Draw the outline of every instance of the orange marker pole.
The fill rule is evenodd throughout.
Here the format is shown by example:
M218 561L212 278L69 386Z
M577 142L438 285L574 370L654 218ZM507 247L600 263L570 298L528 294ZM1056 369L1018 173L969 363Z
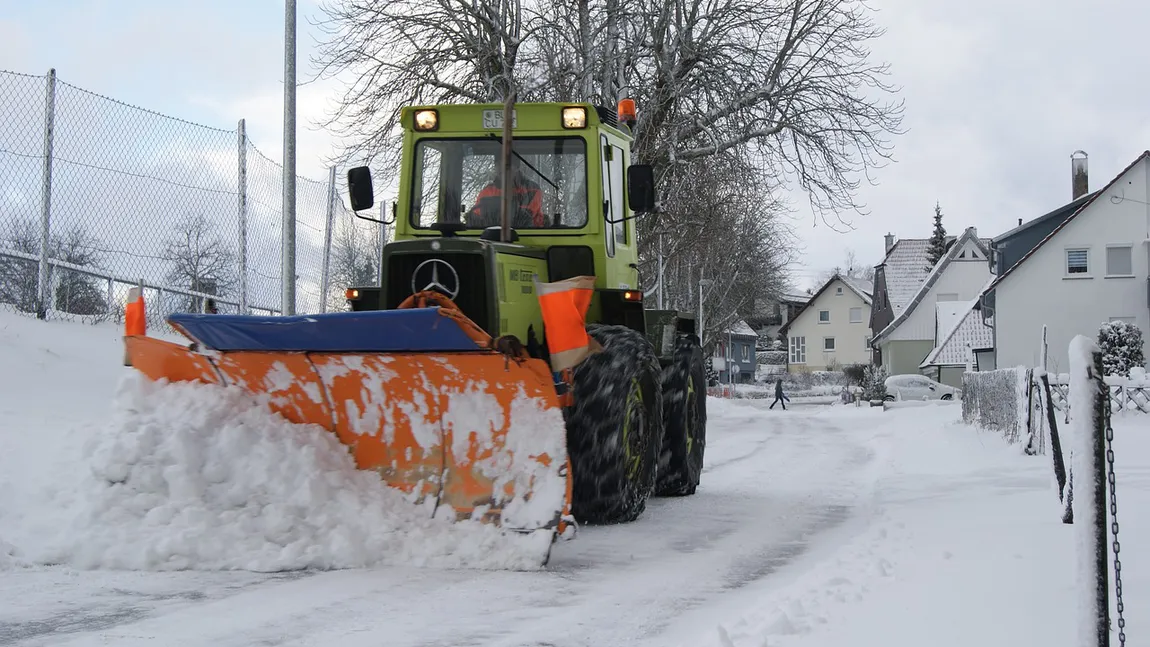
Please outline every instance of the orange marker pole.
M544 324L546 341L549 349L552 371L562 373L572 369L598 348L598 344L587 334L585 320L593 292L595 278L591 276L579 276L556 282L538 284L537 292Z
M141 336L146 336L146 312L142 286L140 287L133 287L129 290L128 301L125 308L125 326L124 337ZM125 344L124 366L132 366L131 361Z

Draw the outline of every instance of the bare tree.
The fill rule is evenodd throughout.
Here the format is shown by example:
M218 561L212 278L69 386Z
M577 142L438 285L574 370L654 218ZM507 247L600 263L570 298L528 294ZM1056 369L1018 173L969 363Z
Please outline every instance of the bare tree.
M236 283L236 254L229 243L219 235L214 224L201 214L184 216L175 224L162 252L162 258L171 265L165 279L173 286L183 287L192 291L221 296L229 296ZM204 308L200 297L190 297L180 306L192 311L200 311Z
M82 315L100 315L109 312L105 294L97 285L95 279L89 275L57 265L50 265L49 282L55 286L53 303L47 306L65 312ZM34 260L0 257L0 303L8 303L25 312L35 312L38 299L38 263ZM52 260L76 266L100 266L101 257L99 241L86 229L78 224L60 232L54 233L49 242L49 256ZM38 256L40 252L40 228L31 218L11 222L7 231L0 240L0 247L24 254Z
M836 274L850 278L858 279L869 282L873 282L875 273L873 265L862 263L858 260L854 250L847 250L844 260L841 264L837 265L833 269L823 271L819 276L816 282L819 286L823 285Z

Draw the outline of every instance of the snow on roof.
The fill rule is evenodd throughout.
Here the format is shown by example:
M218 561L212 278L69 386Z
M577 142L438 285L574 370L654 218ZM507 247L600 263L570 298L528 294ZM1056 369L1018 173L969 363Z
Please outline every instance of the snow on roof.
M883 261L887 296L896 316L902 311L915 295L929 274L929 247L930 243L928 239L899 239Z
M936 344L942 341L942 335L952 330L964 314L972 305L968 302L955 300L936 303L937 336L935 340Z
M940 341L922 362L920 368L935 365L964 365L968 357L968 349L975 350L994 348L993 329L982 322L981 312L975 309L979 301L979 296L967 302L943 302L963 305L958 317L939 337ZM994 280L992 276L987 285Z
M792 292L781 294L780 300L801 303L805 303L809 301L812 295L811 294Z
M840 278L846 283L851 286L854 291L868 297L873 296L874 290L874 285L872 281L868 281L860 278L849 277L840 275ZM863 299L869 304L871 300L868 298Z
M872 343L876 343L884 339L894 331L913 311L922 301L944 271L957 256L967 240L971 240L981 243L981 239L973 235L975 228L967 228L950 247L946 253L932 269L925 274L925 279L914 292L910 300L905 304L901 310L897 310L894 319L882 330L875 334ZM987 255L990 250L983 246L982 252Z
M733 335L737 336L758 337L758 335L745 321L740 319L730 326L727 332Z

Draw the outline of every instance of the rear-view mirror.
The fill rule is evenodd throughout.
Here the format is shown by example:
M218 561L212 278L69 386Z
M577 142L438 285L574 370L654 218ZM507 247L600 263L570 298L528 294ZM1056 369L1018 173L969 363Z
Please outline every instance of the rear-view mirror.
M370 169L365 166L351 168L347 174L349 195L352 211L359 211L371 208L374 204L374 197L371 173Z
M653 212L656 207L655 185L653 167L649 165L642 165L637 164L629 166L627 174L628 200L632 211L639 213L646 212Z

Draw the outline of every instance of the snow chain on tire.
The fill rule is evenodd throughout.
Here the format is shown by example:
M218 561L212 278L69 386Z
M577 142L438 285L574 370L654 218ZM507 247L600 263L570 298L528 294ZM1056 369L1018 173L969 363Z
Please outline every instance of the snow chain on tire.
M665 432L660 455L656 494L660 496L693 495L700 481L705 445L706 409L706 368L702 350L695 335L683 335L677 339L672 361L663 371L662 378Z
M619 523L632 521L645 510L646 502L654 491L658 457L663 440L663 397L660 378L660 365L649 342L643 334L629 328L613 325L588 325L588 333L603 346L603 351L591 355L576 368L573 375L574 404L567 416L568 449L573 469L573 516L582 523Z

